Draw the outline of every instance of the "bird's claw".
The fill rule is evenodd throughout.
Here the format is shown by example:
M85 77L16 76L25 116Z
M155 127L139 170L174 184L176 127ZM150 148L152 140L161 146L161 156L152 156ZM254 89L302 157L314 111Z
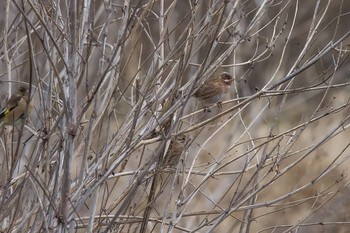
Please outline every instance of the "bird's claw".
M211 112L211 109L208 107L204 107L204 113L207 112Z

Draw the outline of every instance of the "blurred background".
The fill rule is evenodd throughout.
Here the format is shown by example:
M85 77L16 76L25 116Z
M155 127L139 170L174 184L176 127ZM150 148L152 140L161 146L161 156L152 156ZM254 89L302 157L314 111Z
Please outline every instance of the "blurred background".
M292 0L268 1L259 0L241 1L217 0L207 1L185 0L170 1L160 0L102 1L17 0L1 2L0 46L1 50L0 101L2 108L21 82L30 83L30 96L34 109L24 121L1 128L0 161L0 232L350 232L348 173L349 161L349 38L350 2L339 0L300 1ZM204 83L222 72L228 72L235 80L222 101L222 107L213 104L207 112L193 94ZM163 163L181 135L185 135L175 166L167 166Z

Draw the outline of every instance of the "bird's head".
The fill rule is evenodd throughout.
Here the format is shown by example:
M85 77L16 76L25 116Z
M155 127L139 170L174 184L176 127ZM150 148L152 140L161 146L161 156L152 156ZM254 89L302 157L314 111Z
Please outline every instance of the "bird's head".
M26 95L29 89L29 85L24 83L22 83L18 88L18 92L22 94L24 97Z
M183 134L176 136L176 141L179 143L184 144L187 138L188 137L184 134Z
M223 82L224 83L228 86L231 86L233 81L233 77L228 73L226 72L224 72L220 74L220 77Z

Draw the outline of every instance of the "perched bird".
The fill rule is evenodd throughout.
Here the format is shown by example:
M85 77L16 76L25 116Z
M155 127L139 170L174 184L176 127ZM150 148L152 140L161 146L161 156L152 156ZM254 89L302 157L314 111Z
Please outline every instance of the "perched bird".
M226 95L229 90L231 85L232 85L233 79L231 75L225 72L224 72L219 75L205 81L198 89L194 94L193 96L199 100L204 108L204 112L205 111L211 112L210 111L209 107L215 104L217 104L219 108L222 108L220 100Z
M4 125L12 125L17 121L21 119L24 119L27 114L31 111L32 107L29 102L29 100L28 85L24 84L21 84L16 92L10 97L6 103L5 107L1 110L0 115L0 128Z
M186 135L177 135L174 140L173 138L171 141L167 152L164 158L161 163L161 167L176 167L178 164L182 153L184 149L184 147L187 137Z

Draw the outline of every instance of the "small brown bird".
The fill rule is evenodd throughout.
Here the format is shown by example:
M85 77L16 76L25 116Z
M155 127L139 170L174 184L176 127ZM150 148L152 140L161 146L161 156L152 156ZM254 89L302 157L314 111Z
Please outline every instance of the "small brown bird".
M181 155L184 149L184 147L187 137L186 135L177 135L174 140L173 138L171 141L167 152L164 158L161 163L161 167L173 167L171 168L177 167L178 164L180 160Z
M210 111L209 107L215 104L217 104L219 108L222 108L220 100L226 95L229 90L231 85L232 85L233 79L231 75L225 72L224 72L219 75L205 81L194 94L194 97L198 99L201 103L204 108L204 112L205 111L211 112Z
M29 100L28 85L24 84L21 84L15 94L14 94L10 97L6 103L5 107L0 111L0 127L4 126L5 125L12 125L17 121L21 119L24 119L29 112L31 111L32 107L29 102Z

